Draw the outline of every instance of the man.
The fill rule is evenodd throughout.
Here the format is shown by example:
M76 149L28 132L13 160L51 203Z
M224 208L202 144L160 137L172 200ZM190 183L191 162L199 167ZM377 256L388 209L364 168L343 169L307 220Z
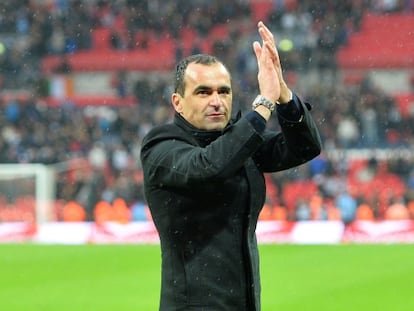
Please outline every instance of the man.
M255 233L258 216L265 200L265 185L263 173L283 170L302 164L318 155L322 149L319 134L307 108L289 89L283 79L281 67L272 32L260 21L257 27L263 43L254 42L253 47L258 63L258 80L260 95L255 101L251 110L242 117L240 113L232 120L232 91L230 74L225 66L215 57L207 55L194 55L180 62L177 67L175 78L175 91L172 96L172 104L176 112L173 123L154 127L144 139L141 154L144 176L145 195L160 238L162 258L162 277L160 310L192 310L227 311L260 310L260 285L258 251ZM276 110L282 132L264 129L273 110Z

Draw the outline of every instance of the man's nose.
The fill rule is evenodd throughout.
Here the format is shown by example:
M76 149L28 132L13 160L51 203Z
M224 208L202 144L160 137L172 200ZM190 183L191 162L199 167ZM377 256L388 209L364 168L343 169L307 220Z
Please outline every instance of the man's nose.
M214 92L212 93L211 104L214 105L220 105L221 103L220 94L218 92Z

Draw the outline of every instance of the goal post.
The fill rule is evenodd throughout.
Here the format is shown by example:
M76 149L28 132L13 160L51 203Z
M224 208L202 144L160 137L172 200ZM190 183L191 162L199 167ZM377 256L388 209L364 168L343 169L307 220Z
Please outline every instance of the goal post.
M53 166L49 166L42 164L0 164L0 208L7 209L17 208L17 202L23 198L33 198L34 202L34 220L38 223L46 222L51 220L53 213L53 208L56 197L56 193L55 170Z

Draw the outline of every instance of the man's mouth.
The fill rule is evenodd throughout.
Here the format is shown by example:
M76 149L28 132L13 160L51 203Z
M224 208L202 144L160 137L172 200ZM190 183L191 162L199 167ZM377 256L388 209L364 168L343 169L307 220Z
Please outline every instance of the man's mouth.
M213 113L206 115L209 117L213 117L213 118L217 117L221 117L224 116L224 113Z

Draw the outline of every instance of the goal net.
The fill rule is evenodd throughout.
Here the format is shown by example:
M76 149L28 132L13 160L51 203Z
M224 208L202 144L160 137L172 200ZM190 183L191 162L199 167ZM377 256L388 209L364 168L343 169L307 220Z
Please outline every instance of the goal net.
M40 223L48 221L53 218L53 208L55 197L55 174L53 168L40 164L0 164L0 222L21 221L28 221Z

